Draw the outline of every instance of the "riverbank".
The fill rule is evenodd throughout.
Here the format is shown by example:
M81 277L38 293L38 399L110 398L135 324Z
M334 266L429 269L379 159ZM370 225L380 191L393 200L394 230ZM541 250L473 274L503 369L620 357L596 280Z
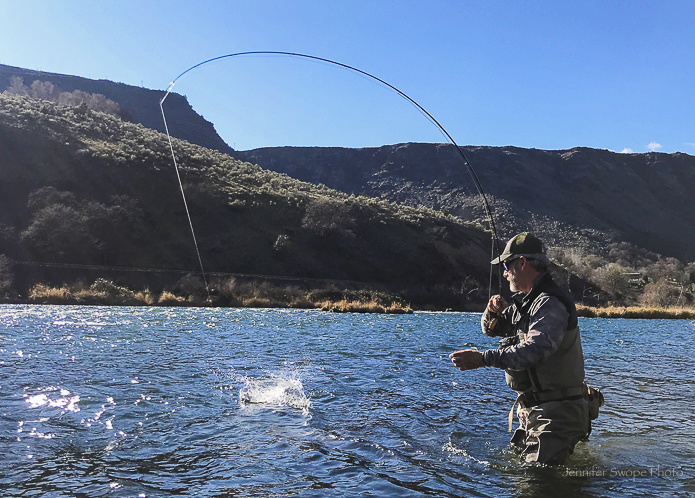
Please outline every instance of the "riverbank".
M31 288L26 297L12 297L0 298L0 302L19 304L101 305L110 306L155 306L210 307L277 308L310 309L342 313L368 313L409 314L415 311L481 311L484 305L476 306L470 304L463 309L455 309L430 305L421 307L413 306L398 295L375 290L349 290L332 287L308 290L292 286L285 287L262 283L227 284L216 289L208 296L204 288L197 287L153 293L147 289L136 291L125 288L103 279L99 279L89 287L79 285L56 287L38 284ZM595 307L578 304L577 309L579 317L593 318L695 319L695 307L670 307L660 308L633 306L617 306Z
M623 306L593 307L581 305L577 305L577 309L579 316L589 318L635 318L658 319L695 319L695 308L691 307L674 307L658 308L634 306Z
M54 287L43 284L35 284L29 291L26 298L17 296L0 299L0 302L21 304L99 305L114 306L154 306L211 307L278 308L311 309L344 313L349 312L372 313L405 314L412 313L413 309L399 296L376 290L341 290L334 287L306 290L293 286L286 287L254 282L239 284L235 282L228 282L208 293L205 288L198 285L183 285L184 289L165 290L160 293L154 293L147 289L136 291L115 284L109 280L99 279L90 286L78 285Z

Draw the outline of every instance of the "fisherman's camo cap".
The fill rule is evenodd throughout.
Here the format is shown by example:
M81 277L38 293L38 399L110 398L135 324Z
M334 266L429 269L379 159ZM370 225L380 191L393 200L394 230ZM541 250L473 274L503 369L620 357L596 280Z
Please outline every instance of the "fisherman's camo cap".
M537 260L548 261L543 245L540 239L528 232L524 232L515 236L509 240L503 252L499 257L492 260L490 264L499 264L513 257L524 256L528 259L533 259Z

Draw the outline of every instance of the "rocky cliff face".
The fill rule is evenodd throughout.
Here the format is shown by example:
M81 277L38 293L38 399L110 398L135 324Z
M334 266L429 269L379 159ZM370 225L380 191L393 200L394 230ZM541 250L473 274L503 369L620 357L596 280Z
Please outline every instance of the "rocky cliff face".
M609 242L625 241L657 253L690 261L695 259L695 157L680 153L619 154L610 151L585 148L551 151L510 147L463 147L464 153L474 168L493 208L496 223L502 238L524 229L537 232L551 245L568 247L577 246L600 252ZM319 183L351 193L360 193L413 205L419 204L446 211L468 220L484 220L483 206L464 163L453 145L410 143L363 149L324 148L270 148L234 153L240 158L305 181Z
M10 85L10 79L14 76L22 78L27 86L36 80L50 82L62 92L71 92L77 90L104 95L105 97L118 103L124 115L131 121L161 132L165 131L159 102L164 95L163 91L148 89L105 80L95 80L79 77L24 69L0 64L0 93ZM168 96L165 105L171 135L201 146L226 153L233 151L218 135L213 125L193 110L186 98L178 94L173 93Z

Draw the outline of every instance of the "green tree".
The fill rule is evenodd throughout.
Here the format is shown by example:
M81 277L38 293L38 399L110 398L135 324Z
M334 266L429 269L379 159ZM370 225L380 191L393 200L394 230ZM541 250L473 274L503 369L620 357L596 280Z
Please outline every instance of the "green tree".
M6 225L0 222L0 252L5 254L16 255L17 248L18 238L15 227Z
M12 269L12 264L10 259L4 254L0 254L0 294L7 294L11 289L14 282L14 275Z
M141 249L137 243L146 233L143 211L135 200L126 195L111 196L108 204L95 201L78 200L72 192L60 191L49 185L36 190L29 195L28 208L33 213L30 225L22 234L22 240L35 256L48 260L72 261L78 258L86 258L86 262L105 264L127 264Z
M94 251L95 242L91 236L86 217L76 208L62 204L54 204L42 208L33 215L31 224L21 235L22 242L30 249L34 256L47 261L56 261L80 263L84 263Z
M83 203L80 210L84 217L95 246L95 255L101 264L127 264L133 255L142 250L138 243L145 233L144 213L135 200L125 195L111 197L109 205L93 201Z

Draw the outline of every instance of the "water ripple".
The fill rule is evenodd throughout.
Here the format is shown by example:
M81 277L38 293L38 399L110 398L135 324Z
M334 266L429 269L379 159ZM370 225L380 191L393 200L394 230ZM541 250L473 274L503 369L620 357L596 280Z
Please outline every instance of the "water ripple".
M514 400L499 371L488 369L462 373L452 367L447 353L465 345L482 348L495 347L496 341L479 333L479 314L420 313L400 316L337 314L297 310L122 308L53 306L0 306L0 440L6 449L0 457L0 490L4 496L154 496L183 495L224 496L344 496L365 494L379 496L501 496L574 495L603 496L684 495L693 490L695 436L692 323L668 320L581 320L589 383L602 388L608 400L588 442L580 444L565 468L540 468L523 464L507 446L506 415ZM623 475L631 470L659 468L656 474L636 479Z

